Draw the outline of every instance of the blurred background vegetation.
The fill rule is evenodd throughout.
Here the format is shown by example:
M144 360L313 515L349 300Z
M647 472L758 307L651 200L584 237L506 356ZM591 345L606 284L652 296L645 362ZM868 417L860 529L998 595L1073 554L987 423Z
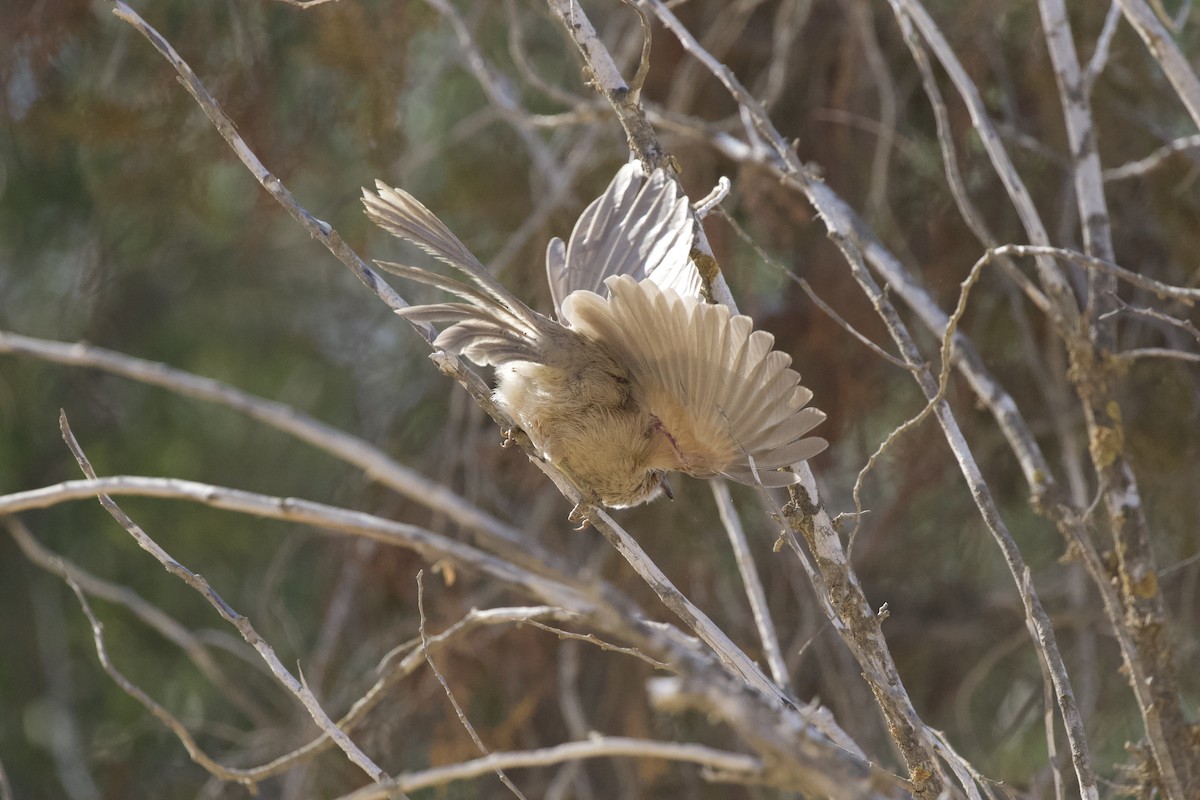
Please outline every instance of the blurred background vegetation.
M97 0L7 0L0 12L0 330L70 342L81 340L228 382L364 437L656 608L657 603L597 536L569 530L566 503L427 358L428 348L280 209L237 161L154 50ZM561 99L533 85L513 55L514 17L529 66L543 81L593 104L573 48L539 1L456 4L505 87L532 113L559 116L529 130L556 159L588 148L570 192L537 226L522 226L547 192L522 134L493 108L465 63L450 24L427 4L402 0L342 0L305 11L266 1L150 0L135 6L197 71L267 167L365 257L413 255L366 223L357 197L377 177L417 194L486 262L535 306L548 309L542 254L626 159L623 133L603 108L571 120ZM1017 594L941 436L929 425L899 442L866 484L867 515L853 557L872 603L892 609L884 629L919 712L987 776L1046 792L1041 679ZM890 11L882 3L692 0L676 12L750 86L782 80L772 119L949 310L980 248L958 216L943 176L932 115ZM0 353L0 494L80 477L56 429L61 407L100 473L169 476L332 503L451 531L453 526L314 449L232 412L110 376ZM172 736L102 674L86 623L70 590L0 535L0 757L18 797L238 797L244 790L212 783ZM129 499L122 504L149 533L253 620L288 665L298 662L328 708L343 709L371 682L377 661L416 632L416 556L295 527L166 502ZM882 438L923 404L910 378L858 344L715 216L705 226L742 310L775 334L815 393L832 447L812 463L832 512L850 510L853 478ZM1145 497L1192 714L1199 702L1200 548L1200 375L1193 364L1152 359L1132 365L1119 385L1131 451ZM1058 628L1108 793L1116 795L1140 724L1095 597L1052 526L1029 509L1027 491L999 432L966 392L951 391L957 411ZM1033 3L931 2L929 6L984 95L1060 245L1078 241L1058 96ZM116 605L96 601L118 667L189 724L206 747L232 764L256 765L311 738L302 710L255 667L240 668L264 716L248 721L179 652ZM726 162L705 143L661 127L691 197L702 197L722 174L734 180L727 212L854 326L881 344L887 337L807 203L763 172ZM525 627L484 633L441 656L441 667L487 743L497 749L552 745L568 737L557 695L571 645ZM869 753L889 753L872 698L790 562L771 555L772 526L750 514L751 536L801 698L820 697ZM1194 286L1200 241L1200 157L1195 149L1172 156L1159 170L1108 185L1119 261L1165 281ZM678 586L727 630L753 631L706 486L682 478L676 500L620 515ZM41 543L105 579L129 586L220 646L230 635L204 602L156 566L92 501L23 516ZM1119 166L1193 130L1134 33L1123 26L1093 97L1105 167ZM1054 402L1029 375L1033 365L1062 372L1065 364L1010 283L985 275L963 325L1055 454ZM391 772L472 757L475 752L430 674L420 673L373 715L364 746ZM643 701L649 666L589 650L577 678L591 728L608 733L738 744L700 719L657 717ZM657 28L646 101L664 114L726 126L734 104ZM583 767L598 797L721 797L766 794L706 785L691 766L600 760ZM950 103L967 185L1004 242L1024 239L958 103ZM441 630L471 608L519 601L471 574L426 582L430 630ZM335 751L304 772L263 786L263 797L329 797L360 783L362 776ZM618 2L586 4L614 52L637 54L638 17ZM1072 3L1082 58L1089 56L1108 4ZM798 35L782 65L765 46L787 13ZM1122 328L1121 347L1162 344L1163 331L1137 322ZM495 782L480 781L417 797L496 797ZM1195 11L1178 39L1196 64L1200 31ZM554 771L521 773L529 796L542 796ZM875 151L883 130L895 135L880 180ZM354 610L331 632L335 595ZM1067 430L1082 430L1078 413L1066 410Z

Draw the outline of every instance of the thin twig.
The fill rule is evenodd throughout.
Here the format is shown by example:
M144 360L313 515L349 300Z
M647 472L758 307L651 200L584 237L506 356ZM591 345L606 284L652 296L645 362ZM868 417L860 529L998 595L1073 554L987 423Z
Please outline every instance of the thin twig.
M125 607L146 625L180 648L206 678L216 686L233 705L257 725L267 725L271 718L258 702L250 697L226 671L221 668L205 646L190 630L156 606L148 602L131 589L100 579L68 560L41 545L21 520L13 514L3 517L4 524L24 555L41 568L64 579L68 578L88 594Z
M544 630L557 636L561 639L566 639L586 642L595 646L602 650L631 656L643 661L656 669L669 670L670 665L652 658L643 653L636 648L624 647L607 642L593 634L583 634L548 625L534 620L526 620L523 624Z
M895 15L903 28L906 19L911 20L946 71L966 106L973 126L978 134L995 172L1002 182L1031 242L1038 246L1049 245L1050 239L1032 196L1008 154L977 87L928 12L918 0L889 0ZM1049 258L1039 258L1036 263L1043 287L1052 300L1051 319L1061 330L1077 329L1079 313L1072 291L1063 274Z
M1177 318L1160 311L1154 308L1138 306L1133 306L1120 302L1117 308L1107 312L1107 316L1113 317L1125 315L1154 321L1182 331L1192 338L1200 342L1200 331L1191 320Z
M730 541L763 648L763 652L775 683L789 694L794 694L774 623L754 558L731 496L728 485L723 479L717 478L709 482L717 507L719 515Z
M982 274L983 267L991 261L993 251L988 250L974 265L960 285L960 291L955 310L950 316L942 333L941 359L936 392L919 412L891 431L871 455L856 477L852 492L855 509L855 525L848 538L847 551L852 551L862 521L863 509L861 497L862 488L866 477L890 448L902 435L915 428L940 406L947 392L952 361L951 354L957 328L965 311L970 291Z
M1189 150L1200 148L1200 133L1188 136L1177 138L1159 148L1146 157L1117 167L1104 170L1103 179L1107 182L1123 180L1144 175L1164 164L1172 155Z
M462 709L445 679L436 666L428 649L428 640L425 629L426 621L424 601L423 570L419 570L416 577L418 593L419 629L422 656L439 683L452 706L460 722L484 757L488 757L490 753ZM501 768L497 767L494 771L503 785L509 789L511 793L522 800L526 797L510 780Z
M584 759L601 758L644 758L697 764L719 774L723 781L754 784L762 780L763 764L755 758L700 745L675 743L620 737L596 736L586 741L572 742L531 751L495 752L484 758L397 776L395 784L410 792L491 774L498 769L512 769L548 766ZM337 800L379 800L385 796L379 787L371 786L344 796Z
M1110 261L1063 248L1008 244L995 249L998 254L1019 257L1044 255L1059 259L1083 268L1108 272L1131 284L1147 290L1162 298L1172 298L1190 306L1200 299L1200 288L1180 287L1161 282L1120 266Z
M1182 570L1200 561L1200 551L1171 565L1160 570L1159 576L1164 578L1171 574Z
M219 595L203 577L190 571L171 556L136 524L107 494L97 493L102 506L135 540L141 548L153 556L166 570L203 596L224 619L236 628L242 636L260 655L270 668L276 679L302 703L316 724L346 753L347 757L377 783L388 781L388 775L360 750L324 711L315 697L305 686L285 668L266 641L259 635L248 619L237 612ZM72 433L65 412L60 412L60 427L64 439L84 474L92 481L98 477L85 454Z
M1125 362L1148 358L1157 358L1170 359L1196 363L1200 363L1200 354L1181 351L1169 348L1145 347L1122 351L1114 354L1114 358Z
M704 197L692 203L693 211L699 219L705 219L709 214L718 209L720 205L729 194L731 190L731 183L727 177L723 175L719 177L717 185Z
M878 356L894 366L907 370L907 365L900 359L889 353L855 328L817 294L807 280L796 275L771 255L729 214L722 209L718 209L718 213L733 229L740 239L751 247L762 260L799 286L817 307L844 330Z
M628 5L633 8L639 17L642 33L642 47L637 70L634 77L629 84L630 100L635 104L641 103L641 92L649 73L652 42L652 28L651 21L648 15L635 0L622 0Z
M94 644L101 666L114 683L155 717L179 739L191 759L212 775L224 781L236 782L254 791L256 784L249 771L225 766L216 761L201 749L184 724L119 671L112 663L107 651L103 631L103 626L95 616L82 589L68 575L63 578L73 590L92 628Z
M565 575L570 568L526 534L483 512L464 498L436 482L405 466L374 445L314 418L286 404L256 396L225 383L168 366L81 342L69 343L40 339L0 330L0 353L26 355L52 362L101 370L184 396L224 406L286 433L360 469L368 477L450 519L468 529L486 546L529 569L544 569L550 565Z
M1058 749L1056 739L1054 689L1053 678L1050 667L1041 651L1036 649L1042 682L1043 729L1046 739L1048 763L1052 774L1056 800L1065 800L1063 775L1059 763ZM1091 792L1081 786L1083 797L1098 797L1093 784ZM1026 568L1025 579L1027 584L1032 584L1032 576ZM1030 630L1030 635L1036 635L1036 631Z
M863 594L827 512L819 504L815 481L807 463L796 469L802 481L793 491L803 494L803 501L792 504L798 511L794 524L807 535L818 566L840 599L840 622L848 626L849 635L842 635L864 671L904 759L917 793L940 794L945 780L933 752L927 728L916 712L880 631L878 618ZM747 130L761 138L764 145L796 180L807 186L817 183L798 161L790 145L775 129L766 113L730 70L708 53L660 0L644 0L681 45L719 80L743 110L748 124ZM845 227L827 215L833 210L818 204L818 208L847 259L864 273L858 254L844 237Z
M598 602L591 594L528 571L478 549L417 526L298 498L276 497L192 481L134 476L109 476L103 478L69 481L46 487L0 496L0 514L43 508L72 500L95 498L97 494L139 496L176 499L263 518L284 520L313 526L320 530L361 536L386 544L410 549L431 562L447 559L459 566L479 571L508 586L525 591L549 604L567 607L581 613L594 613Z
M1112 0L1102 28L1094 46L1092 55L1084 72L1084 88L1090 94L1098 78L1103 72L1108 62L1111 43L1121 19L1121 12L1120 7L1116 0Z
M1171 34L1144 0L1117 0L1127 20L1142 39L1151 55L1163 70L1192 119L1193 124L1200 128L1200 79L1193 70L1186 55L1182 51Z

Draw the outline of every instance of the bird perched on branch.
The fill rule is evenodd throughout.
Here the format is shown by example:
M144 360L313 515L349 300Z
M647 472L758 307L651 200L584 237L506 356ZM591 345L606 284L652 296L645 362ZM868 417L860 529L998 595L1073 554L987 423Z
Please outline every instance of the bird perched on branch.
M750 319L700 299L698 274L688 259L693 236L688 201L660 169L647 178L637 162L623 166L604 193L584 210L567 244L555 238L548 247L548 274L556 319L534 311L506 289L435 215L409 194L376 181L377 192L363 191L367 216L387 231L412 243L467 276L466 282L416 267L378 261L389 272L445 290L458 301L405 308L397 313L416 322L453 322L434 340L435 347L496 369L495 400L528 435L542 455L572 480L590 501L618 508L641 504L671 490L665 474L674 470L702 478L723 475L743 483L776 487L796 483L800 477L782 468L812 457L828 446L823 439L803 436L824 419L822 411L806 407L812 395L768 333L754 330Z

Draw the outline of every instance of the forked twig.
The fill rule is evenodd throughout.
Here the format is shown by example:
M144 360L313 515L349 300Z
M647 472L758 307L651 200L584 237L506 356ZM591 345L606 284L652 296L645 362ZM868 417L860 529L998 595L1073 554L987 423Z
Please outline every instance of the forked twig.
M419 630L421 642L421 654L441 686L459 721L485 758L491 754L459 704L444 677L436 666L428 649L428 639L425 631L426 619L424 605L423 569L417 572L416 580L418 589ZM500 781L514 796L525 800L524 794L514 785L501 768L497 767L495 772Z
M189 570L173 558L122 510L108 494L100 493L98 497L102 506L135 540L141 548L152 555L166 570L203 596L226 621L233 625L247 642L260 654L277 680L300 700L316 724L375 782L382 784L388 780L387 774L370 759L327 715L311 692L285 668L266 641L259 635L248 619L237 612L219 595L203 577ZM64 439L84 474L94 481L97 476L88 459L72 433L65 413L60 413L60 426ZM86 608L86 601L76 584L77 594ZM142 702L148 708L153 708L147 696ZM98 626L91 614L94 631Z

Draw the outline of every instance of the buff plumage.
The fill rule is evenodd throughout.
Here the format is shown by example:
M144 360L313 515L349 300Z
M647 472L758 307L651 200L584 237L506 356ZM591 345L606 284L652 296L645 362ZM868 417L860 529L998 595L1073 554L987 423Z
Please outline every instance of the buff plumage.
M552 319L529 308L497 281L442 222L409 194L377 182L377 192L363 191L367 215L384 229L415 244L467 276L468 283L424 269L380 262L388 271L441 288L458 300L408 308L399 313L418 322L452 322L435 340L436 347L496 368L496 400L549 460L592 499L611 507L634 506L670 491L665 474L676 471L702 478L723 475L739 482L774 487L796 483L798 475L782 469L820 453L826 441L804 435L824 419L824 413L807 406L812 395L768 333L753 330L752 320L701 300L698 274L690 262L692 223L687 201L660 170L647 177L636 163L623 166L605 192L583 212L568 243L553 239L547 253L548 276L557 317Z

